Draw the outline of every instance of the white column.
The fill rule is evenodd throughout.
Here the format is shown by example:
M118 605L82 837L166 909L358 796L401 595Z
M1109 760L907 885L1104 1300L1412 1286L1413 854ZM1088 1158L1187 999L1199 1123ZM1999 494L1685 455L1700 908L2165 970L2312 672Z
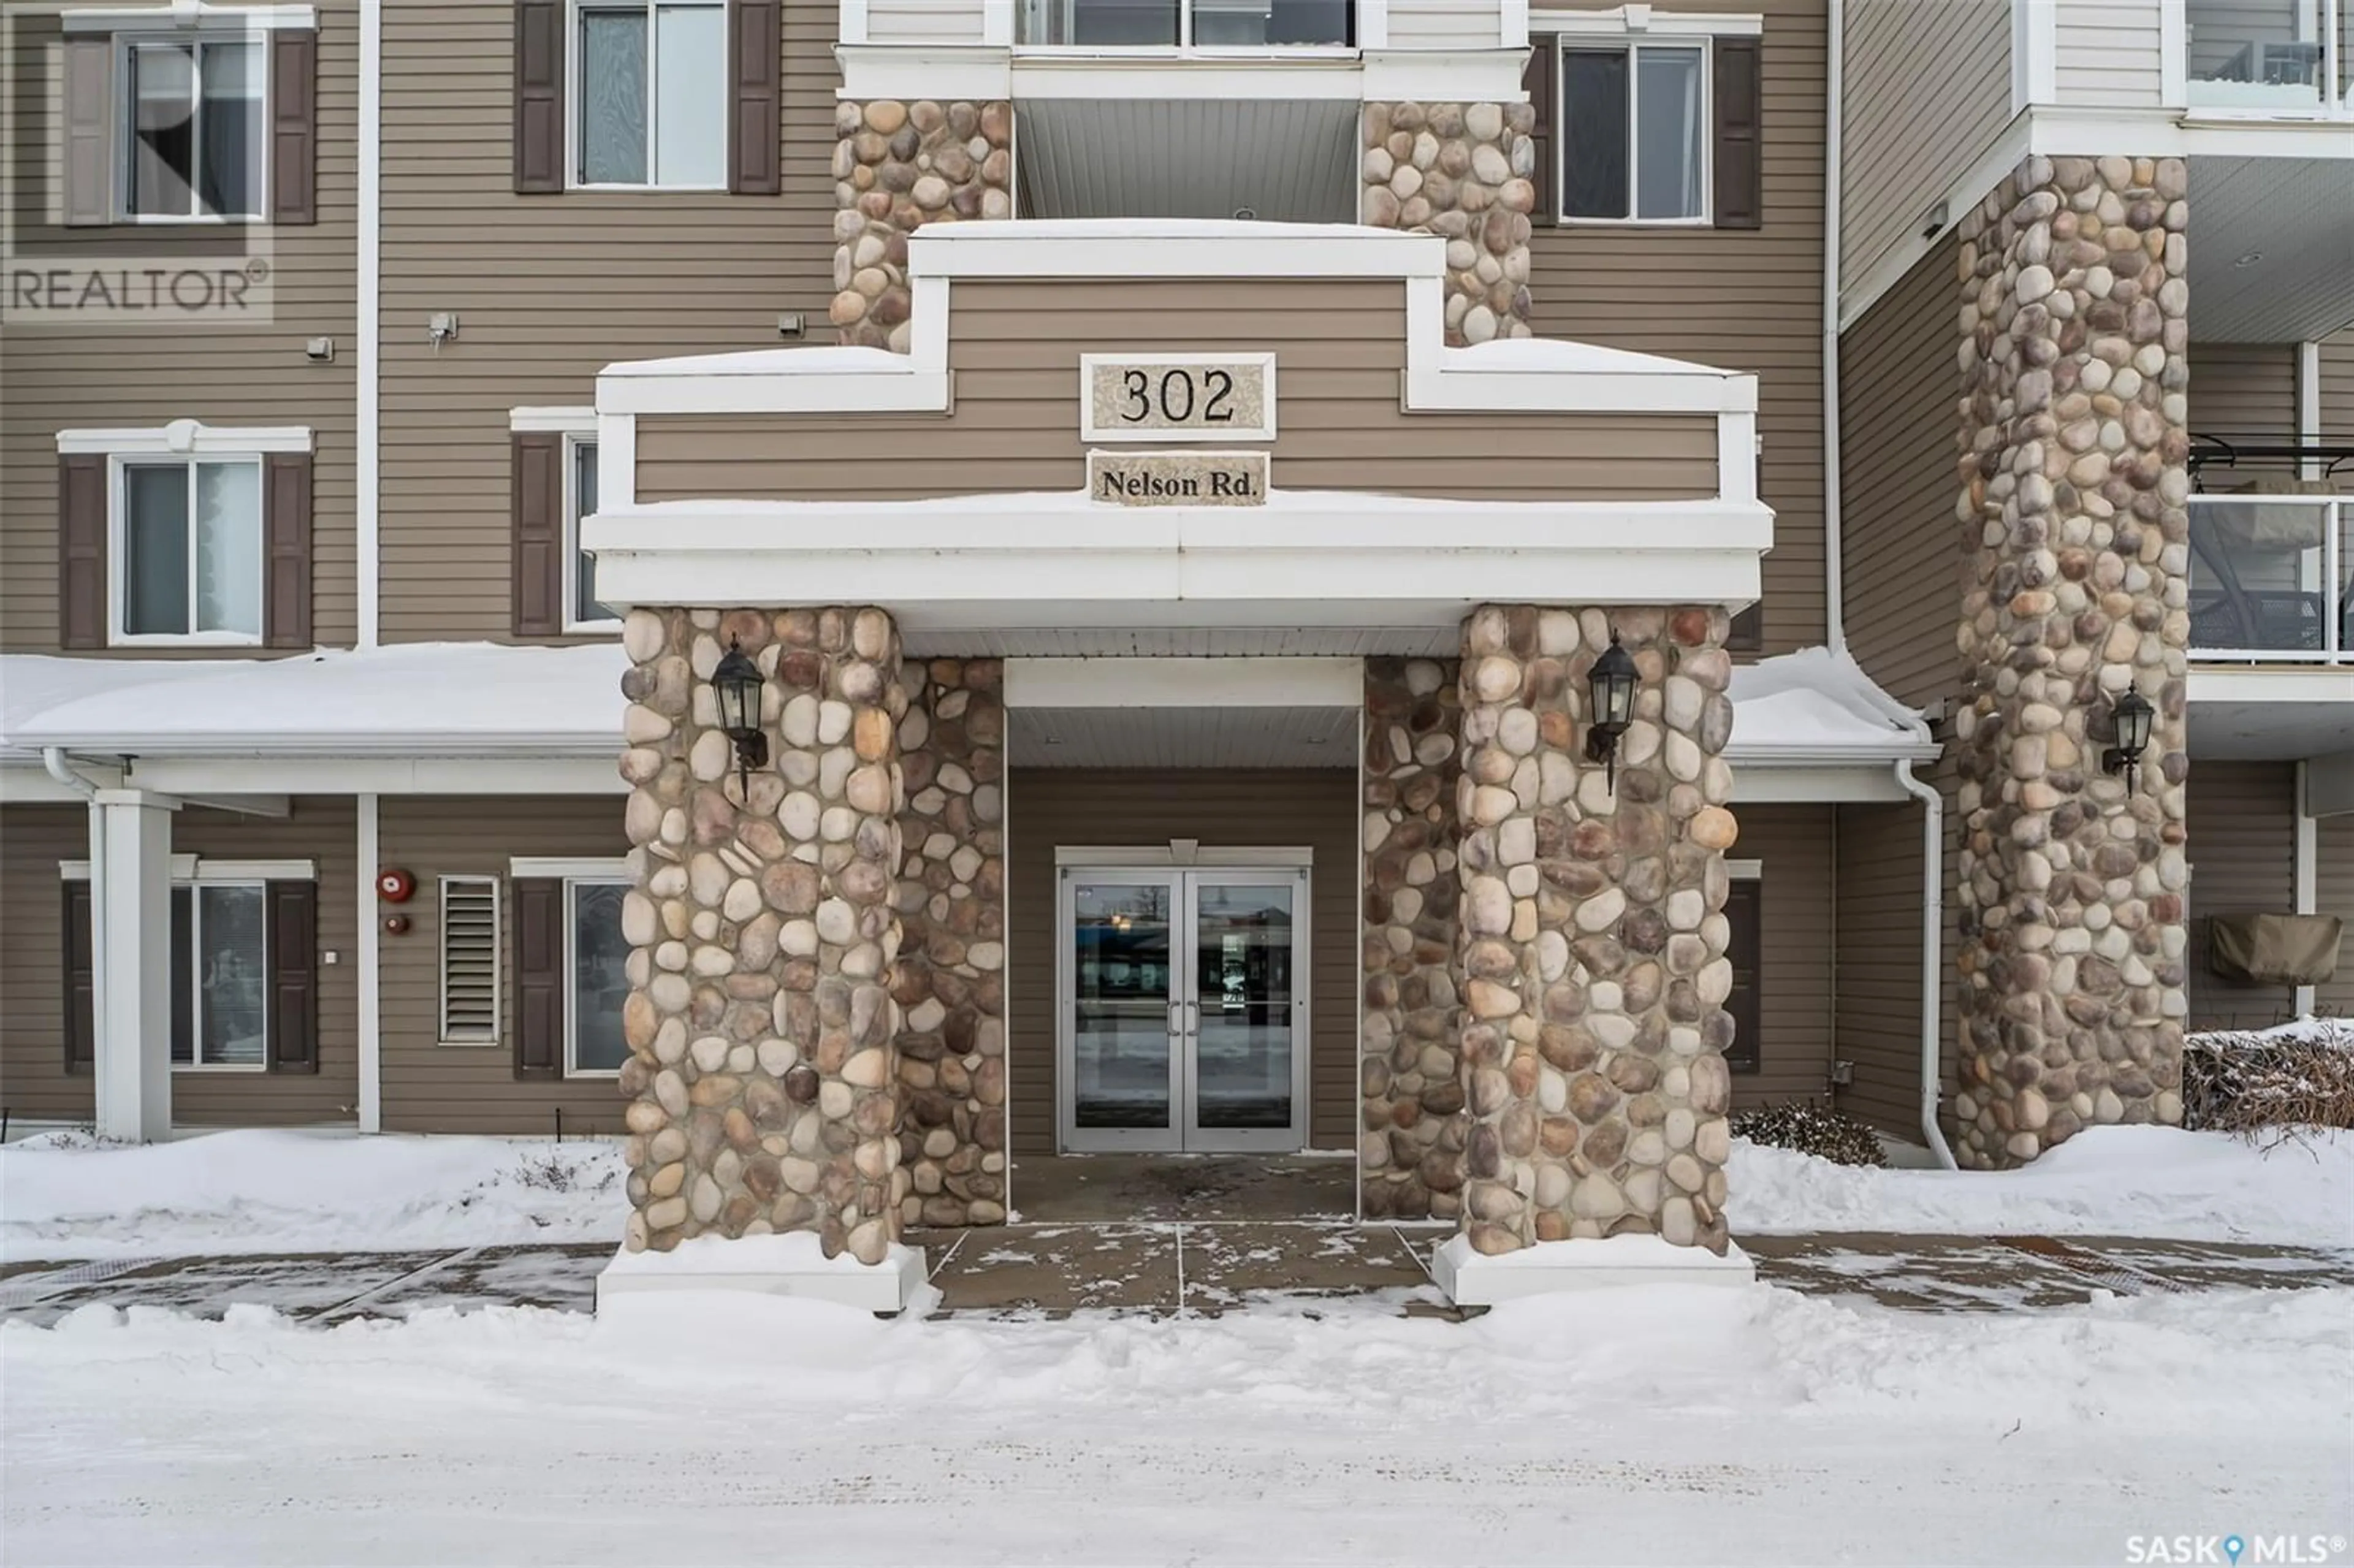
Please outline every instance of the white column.
M382 1121L381 1021L380 1007L380 912L377 906L376 879L379 859L378 795L368 791L355 797L356 860L359 872L356 973L359 1074L357 1119L361 1133L379 1133Z
M2311 812L2309 761L2301 759L2295 766L2294 913L2309 916L2317 912L2318 849L2317 819ZM2309 984L2295 987L2293 1006L2296 1015L2301 1017L2314 1013L2317 989Z
M170 905L171 815L180 802L169 797L134 789L101 789L92 801L92 913L100 988L94 1065L96 1129L101 1138L145 1142L169 1139L171 1129L171 933Z

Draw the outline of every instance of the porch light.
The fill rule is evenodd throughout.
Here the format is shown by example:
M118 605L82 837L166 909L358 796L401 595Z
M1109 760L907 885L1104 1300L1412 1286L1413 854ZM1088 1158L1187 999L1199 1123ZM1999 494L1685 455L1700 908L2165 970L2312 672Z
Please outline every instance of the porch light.
M2112 711L2115 744L2103 753L2102 765L2105 773L2125 775L2128 790L2133 788L2136 771L2150 736L2155 709L2137 689L2128 688L2115 700Z
M741 652L739 641L731 638L730 647L710 676L719 715L719 726L734 745L738 764L739 789L748 793L748 768L767 765L769 751L761 721L763 677L757 664Z
M1630 655L1622 648L1618 635L1614 630L1609 648L1595 662L1588 677L1592 719L1588 728L1585 751L1588 761L1606 763L1607 786L1615 792L1615 752L1617 742L1631 722L1639 672Z

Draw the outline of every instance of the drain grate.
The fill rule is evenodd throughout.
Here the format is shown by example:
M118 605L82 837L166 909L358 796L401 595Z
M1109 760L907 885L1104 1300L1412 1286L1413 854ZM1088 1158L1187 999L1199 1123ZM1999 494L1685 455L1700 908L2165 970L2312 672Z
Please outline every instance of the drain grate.
M1999 1238L2002 1245L2055 1264L2119 1294L2182 1293L2188 1288L2181 1284L2073 1246L2051 1237L2033 1235Z
M14 1278L0 1286L0 1311L32 1306L58 1292L149 1268L165 1261L159 1257L138 1257L106 1260L95 1260Z

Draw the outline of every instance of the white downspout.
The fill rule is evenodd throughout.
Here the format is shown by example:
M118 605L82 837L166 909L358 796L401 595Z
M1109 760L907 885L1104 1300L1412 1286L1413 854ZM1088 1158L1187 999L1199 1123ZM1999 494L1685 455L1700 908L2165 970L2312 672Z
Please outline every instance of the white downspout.
M1946 1171L1957 1170L1957 1164L1937 1122L1940 1078L1940 1032L1939 978L1942 963L1943 893L1943 800L1937 789L1914 776L1910 760L1898 760L1892 770L1899 786L1923 802L1925 812L1923 849L1924 888L1922 937L1921 1073L1920 1123L1924 1138Z
M106 926L97 905L106 887L105 840L97 785L72 768L62 747L48 747L41 751L45 769L52 779L88 801L87 851L90 877L93 1043L106 1037L104 1016L107 990L105 972L107 961L103 935ZM96 1113L95 1085L93 1088L93 1118Z
M1843 0L1829 0L1827 42L1827 91L1823 230L1824 256L1821 316L1822 445L1824 471L1823 507L1827 641L1834 655L1847 652L1844 627L1841 487L1840 312L1841 292L1843 92Z
M380 505L382 154L383 15L380 0L362 0L360 20L360 132L357 156L358 210L355 260L357 356L355 373L356 461L355 550L357 619L355 643L359 651L378 647L381 620ZM373 867L363 864L360 872L373 880Z

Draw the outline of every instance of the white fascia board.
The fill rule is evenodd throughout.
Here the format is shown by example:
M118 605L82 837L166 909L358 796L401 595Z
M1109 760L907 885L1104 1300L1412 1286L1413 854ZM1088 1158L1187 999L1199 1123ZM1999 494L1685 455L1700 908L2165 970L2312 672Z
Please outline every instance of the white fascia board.
M59 455L85 455L193 457L287 453L310 454L313 450L313 432L310 427L216 427L184 418L161 427L60 429L56 435L56 449Z
M1516 103L1522 96L1527 54L1524 44L1489 50L1444 51L1388 48L1363 50L1362 76L1357 86L1363 101L1371 103L1399 101Z
M955 224L920 229L909 237L909 269L919 280L1242 278L1252 279L1444 279L1446 240L1438 236L1343 225L1201 224L1184 220L1138 219L1118 225L1085 224L1067 227L1040 220Z
M318 881L317 863L311 859L223 859L187 853L175 853L170 856L170 876L174 883L201 885L239 884L273 881ZM88 859L60 861L60 879L68 881L88 881L91 872Z
M1784 803L1861 802L1906 803L1911 798L1894 781L1887 760L1876 758L1866 761L1808 764L1766 761L1742 755L1736 747L1728 747L1725 758L1733 774L1733 800L1735 806Z
M1005 101L1013 96L1012 52L1008 48L932 43L882 45L844 41L833 49L844 80L836 97L855 101L886 99L983 101Z
M2186 699L2193 704L2232 705L2296 704L2354 705L2354 666L2325 667L2268 667L2264 668L2192 666L2186 679Z
M1606 10L1568 10L1532 5L1528 12L1528 30L1532 35L1556 34L1646 38L1699 36L1756 37L1763 35L1762 14L1672 11L1649 5L1621 5Z
M598 410L593 407L562 407L535 406L510 408L509 429L514 433L534 432L590 435L597 430Z
M599 381L599 414L604 416L945 412L949 405L949 376L945 369L924 371L911 362L907 371L899 373L802 375L781 371L743 376L708 370L669 375L605 375ZM600 455L600 486L606 470Z
M87 804L86 796L54 779L39 761L11 758L0 763L0 805L36 804ZM75 758L74 769L103 788L121 788L122 775L119 766Z
M177 3L65 9L61 14L62 28L67 34L178 29L190 26L209 30L317 30L316 6L309 4L224 5L181 0Z
M1003 689L1006 706L1025 708L1284 707L1360 705L1364 696L1364 664L1358 657L1028 657L1004 660Z
M1360 101L1364 70L1353 51L1314 52L1286 49L1282 56L1201 52L1181 55L1161 49L1129 57L1084 49L1071 52L1023 50L1013 54L1010 95L1017 101L1181 100L1307 101Z
M610 751L602 755L555 754L535 758L143 758L135 764L136 777L147 787L181 793L231 792L266 787L301 794L457 795L620 795L628 789L614 766L622 745L617 726Z
M2212 108L2136 110L2041 105L2031 111L2030 152L2043 156L2096 156L2094 147L2133 146L2138 156L2190 158L2198 156L2354 160L2354 120L2320 114L2301 117L2253 111L2237 114Z

